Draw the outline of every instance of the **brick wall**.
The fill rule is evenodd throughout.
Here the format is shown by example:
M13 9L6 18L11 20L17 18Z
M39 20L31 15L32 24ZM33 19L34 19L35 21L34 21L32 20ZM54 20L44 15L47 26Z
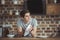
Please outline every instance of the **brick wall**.
M12 0L0 0L0 15L4 14L12 14L10 15L15 14L15 13L18 9L19 13L23 8L24 1L22 0L17 1L17 3L13 3L16 1L13 2ZM11 12L12 13L10 13L10 12Z
M47 36L52 37L56 37L56 35L58 35L60 31L60 16L52 16L46 15L48 16L44 15L36 16L38 15L34 16L32 16L32 17L37 19L38 23L38 25L36 33L36 37ZM15 32L17 32L17 27L16 22L18 17L14 16L15 17L9 17L7 18L3 17L3 24L12 24L13 29L14 27ZM1 21L0 23L2 23ZM4 18L5 18L5 19L4 20Z
M34 17L36 18L38 22L37 33L37 37L44 36L55 37L58 33L59 30L60 32L59 28L60 30L60 16L52 16L46 15L48 16L45 15L43 16L38 16Z

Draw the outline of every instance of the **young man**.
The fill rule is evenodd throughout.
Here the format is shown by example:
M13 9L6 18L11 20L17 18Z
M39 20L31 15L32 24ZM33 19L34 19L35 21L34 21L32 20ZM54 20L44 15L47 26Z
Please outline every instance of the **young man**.
M20 18L18 19L18 21L17 21L17 26L18 26L18 33L20 33L21 36L21 32L23 36L26 36L26 37L35 37L36 35L35 34L36 34L36 29L37 29L37 20L33 18L30 16L30 12L28 10L23 10L23 11L21 11L21 13L20 13ZM26 33L25 32L29 25L31 26L29 27L28 32L26 32ZM25 35L27 33L27 35ZM28 32L30 32L28 33ZM25 34L24 33L25 33Z

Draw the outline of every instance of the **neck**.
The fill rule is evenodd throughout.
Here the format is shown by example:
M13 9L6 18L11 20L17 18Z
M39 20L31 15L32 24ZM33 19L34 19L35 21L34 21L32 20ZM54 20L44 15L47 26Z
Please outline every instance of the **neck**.
M28 21L24 19L23 18L24 23L28 23L29 22L31 18L28 20Z
M28 23L29 21L24 20L24 23Z

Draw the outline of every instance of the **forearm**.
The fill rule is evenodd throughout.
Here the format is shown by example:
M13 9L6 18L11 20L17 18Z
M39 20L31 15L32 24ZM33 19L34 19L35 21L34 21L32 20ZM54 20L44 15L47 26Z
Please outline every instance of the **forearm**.
M36 33L33 31L31 31L32 38L33 36L34 38Z
M35 28L31 31L31 34L34 38L36 35L36 28Z

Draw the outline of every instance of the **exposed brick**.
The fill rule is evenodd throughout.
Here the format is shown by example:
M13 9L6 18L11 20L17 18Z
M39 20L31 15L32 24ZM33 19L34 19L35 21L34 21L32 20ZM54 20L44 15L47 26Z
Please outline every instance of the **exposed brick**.
M37 21L38 24L40 24L40 21Z
M59 29L57 28L52 28L53 31L57 31Z
M40 24L45 24L47 22L45 21L40 21Z
M40 28L37 28L37 30L40 30Z
M51 22L51 24L55 24L55 21L54 20L49 22Z
M35 31L38 33L42 33L44 31L40 30Z
M2 14L2 10L0 10L0 16Z
M60 15L57 15L53 18L60 18Z
M59 32L55 30L54 30L55 33Z
M50 24L49 27L57 27L57 24Z
M45 18L44 21L52 21L52 18L48 19L50 18Z
M12 25L13 27L17 27L17 25Z
M37 19L37 21L43 21L42 17L41 19Z
M54 21L60 21L60 18L54 18Z
M48 15L46 15L45 18L50 18L50 16Z
M59 21L55 21L55 24L59 24Z
M40 19L42 17L40 16L36 16L36 19Z
M45 30L45 28L42 28L42 30Z
M39 27L49 27L49 25L47 24L40 24Z
M50 30L50 27L47 27L47 30Z
M0 22L0 26L1 25L4 23Z
M45 15L42 15L41 18L45 18Z
M50 37L52 33L51 34L49 33L45 34Z
M45 36L45 33L42 33L42 36Z
M58 26L60 29L60 24Z
M37 36L40 36L40 34L37 34Z
M46 24L51 24L51 21L46 21Z
M56 16L52 15L49 17L53 18Z
M54 31L50 30L45 30L46 33L52 33Z

